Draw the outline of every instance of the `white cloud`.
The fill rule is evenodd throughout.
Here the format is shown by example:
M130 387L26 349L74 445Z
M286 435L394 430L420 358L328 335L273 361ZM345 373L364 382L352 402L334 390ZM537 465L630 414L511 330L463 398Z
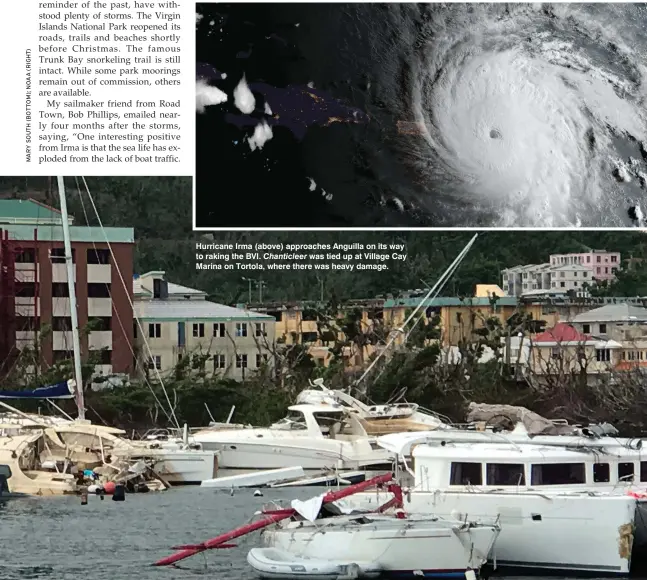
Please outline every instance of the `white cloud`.
M196 83L196 109L198 113L204 113L207 106L217 105L227 101L228 97L227 94L218 88L208 85L206 81L202 80L198 80Z
M251 114L255 108L255 99L247 84L244 75L234 90L233 97L234 95L234 104L243 114Z
M273 133L271 128L266 121L263 121L255 127L254 133L252 137L248 138L248 142L251 150L253 151L257 148L261 150L265 143L273 138Z

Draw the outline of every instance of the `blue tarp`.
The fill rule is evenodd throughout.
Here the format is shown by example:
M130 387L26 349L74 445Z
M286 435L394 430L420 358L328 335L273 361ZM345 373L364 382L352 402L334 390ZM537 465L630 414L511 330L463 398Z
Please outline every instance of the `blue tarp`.
M39 388L33 390L13 391L0 391L0 399L69 399L74 397L74 394L67 381L53 385Z

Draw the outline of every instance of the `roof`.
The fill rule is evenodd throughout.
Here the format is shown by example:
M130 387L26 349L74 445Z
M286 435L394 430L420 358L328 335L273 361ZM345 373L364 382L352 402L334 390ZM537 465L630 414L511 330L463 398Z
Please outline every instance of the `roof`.
M80 242L100 244L113 243L134 243L134 229L127 227L107 227L69 226L71 242ZM24 240L33 241L35 237L39 242L64 242L63 229L61 225L17 225L0 223L0 231L7 231L11 240Z
M585 312L574 317L573 321L577 323L604 322L647 322L647 308L641 307L626 303L617 303L615 304L610 304Z
M30 224L57 223L62 223L61 212L57 209L32 199L0 199L0 223ZM72 219L68 220L72 223Z
M437 297L437 298L425 300L423 307L464 306L462 307L476 306L491 307L490 298L484 297L474 297L461 299L456 297ZM419 306L421 302L421 298L398 298L396 299L387 299L384 303L384 308L409 307L415 307ZM499 297L496 301L496 306L517 306L518 302L518 298L513 296Z
M159 322L192 320L209 321L275 321L274 317L256 312L232 307L204 300L154 300L135 302L135 311L138 318L145 321L153 320Z
M533 341L535 344L540 343L566 343L570 342L579 343L591 340L591 336L581 333L568 323L559 322L556 326L537 335Z
M133 289L135 295L153 296L153 280L156 278L164 279L165 272L161 271L153 271L141 275L133 280ZM170 282L167 283L169 297L180 296L206 297L207 293L203 291Z

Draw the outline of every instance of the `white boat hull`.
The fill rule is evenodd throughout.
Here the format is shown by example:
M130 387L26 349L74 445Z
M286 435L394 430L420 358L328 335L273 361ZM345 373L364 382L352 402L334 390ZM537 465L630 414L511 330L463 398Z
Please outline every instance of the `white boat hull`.
M486 561L499 532L497 526L484 526L470 527L456 520L434 521L430 518L415 518L401 520L386 516L368 515L364 518L333 518L316 520L316 525L305 522L291 522L284 527L267 529L262 533L263 545L301 557L316 558L324 557L331 562L370 562L385 574L410 575L442 578L464 577L466 570L478 571Z
M379 450L356 453L346 452L354 449L349 442L347 451L342 442L323 439L316 441L316 446L310 441L282 441L279 437L277 440L258 441L236 441L216 443L204 440L200 441L204 449L219 452L219 467L225 469L276 469L290 467L301 467L307 470L319 470L330 469L351 470L366 466L390 462L389 452Z
M198 450L171 450L161 449L154 451L154 455L150 451L148 457L152 456L155 460L153 469L168 482L175 485L189 484L198 485L203 481L211 479L217 476L218 466L217 456L214 452Z
M584 493L556 495L545 492L507 493L451 492L414 492L404 506L407 512L417 514L434 514L445 517L486 521L499 518L501 531L494 550L497 567L505 567L565 573L598 573L608 575L627 575L630 569L631 545L628 550L623 548L627 541L627 532L634 526L637 500L626 495L591 495ZM343 502L345 506L366 509L374 509L392 497L387 492L357 494Z
M304 474L303 468L298 467L292 468L285 468L273 470L267 470L257 471L250 473L223 477L205 480L201 483L201 487L205 487L225 489L248 487L258 487L289 480L302 478Z

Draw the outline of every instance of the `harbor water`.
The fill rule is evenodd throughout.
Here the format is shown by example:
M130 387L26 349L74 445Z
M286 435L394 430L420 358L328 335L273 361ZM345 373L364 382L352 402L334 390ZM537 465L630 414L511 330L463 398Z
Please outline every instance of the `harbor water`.
M46 579L55 580L77 580L82 577L97 580L189 580L197 578L224 580L251 580L256 577L246 563L246 554L258 541L258 533L236 540L237 548L210 551L180 562L177 567L161 568L150 566L153 562L173 552L172 546L198 543L245 523L267 503L276 500L287 504L292 498L305 499L323 492L323 488L291 488L264 490L264 497L255 497L252 489L236 490L232 496L230 491L193 487L171 489L167 492L128 495L125 502L114 502L108 496L102 502L98 496L90 496L87 505L82 505L79 497L27 498L0 503L0 580Z

